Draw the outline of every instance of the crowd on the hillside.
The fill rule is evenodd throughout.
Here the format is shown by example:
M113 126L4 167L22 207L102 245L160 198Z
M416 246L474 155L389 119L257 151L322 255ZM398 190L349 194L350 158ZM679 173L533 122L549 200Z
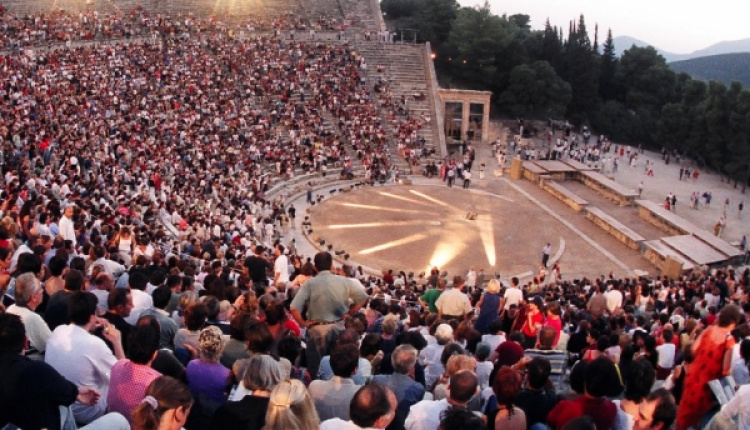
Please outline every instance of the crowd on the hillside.
M357 20L321 16L315 19L301 18L290 11L280 16L270 16L266 14L249 14L202 17L191 13L178 12L173 15L165 11L155 12L139 7L126 11L101 12L97 10L75 12L58 9L43 13L20 14L8 11L0 5L0 49L23 49L50 46L69 42L102 41L137 38L149 38L161 35L195 35L208 34L235 37L251 36L260 33L291 39L316 39L316 33L333 33L339 38L347 37L348 30L361 26ZM364 38L370 39L371 30L364 30Z

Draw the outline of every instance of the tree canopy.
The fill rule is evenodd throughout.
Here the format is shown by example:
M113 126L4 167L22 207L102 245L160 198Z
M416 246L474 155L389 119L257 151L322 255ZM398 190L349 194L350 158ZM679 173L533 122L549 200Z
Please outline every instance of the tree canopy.
M543 30L531 30L531 16L523 14L497 16L492 13L487 0L482 6L462 7L455 0L381 0L381 7L392 30L416 30L419 42L430 41L436 55L435 64L440 83L461 88L492 91L495 110L507 115L542 119L563 117L578 125L587 125L619 142L678 150L743 183L750 179L750 91L736 82L729 86L715 82L704 82L674 72L653 47L630 47L618 59L610 28L600 46L598 28L594 22L593 42L587 29L590 25L582 15L570 21L564 29L546 21Z

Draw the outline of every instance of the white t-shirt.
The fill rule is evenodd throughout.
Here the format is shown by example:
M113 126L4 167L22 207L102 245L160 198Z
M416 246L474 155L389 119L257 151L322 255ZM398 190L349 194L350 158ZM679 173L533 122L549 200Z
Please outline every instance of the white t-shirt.
M274 265L274 273L279 275L277 282L289 283L289 277L288 260L287 256L283 254L276 258Z
M523 293L519 288L515 287L509 287L505 292L504 297L505 299L504 310L508 310L512 304L519 305L523 299Z
M658 353L658 366L667 369L671 369L674 365L676 347L673 343L669 342L659 346L656 349Z

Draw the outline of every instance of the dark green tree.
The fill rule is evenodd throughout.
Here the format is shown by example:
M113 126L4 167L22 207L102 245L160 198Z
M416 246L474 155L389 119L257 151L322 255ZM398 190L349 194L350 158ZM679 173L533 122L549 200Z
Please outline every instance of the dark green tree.
M510 114L514 116L545 118L555 118L563 115L571 98L571 90L570 85L559 77L552 66L547 61L537 61L529 65L518 65L511 71L508 88L499 97L499 103Z
M604 43L601 58L599 89L599 94L603 100L612 100L621 99L621 92L618 87L616 77L619 61L616 55L611 29L607 32L607 37Z
M567 42L565 54L565 72L561 75L570 83L572 90L572 98L568 112L570 118L575 122L584 122L593 113L599 104L599 59L594 50L587 32L584 16L581 15L577 26L571 23L571 31Z
M484 6L471 8L465 7L460 10L450 33L449 42L456 51L458 55L452 58L452 69L454 76L473 88L491 88L497 71L496 61L500 52L512 43L519 29L504 17L500 17L491 13L489 2L485 1Z

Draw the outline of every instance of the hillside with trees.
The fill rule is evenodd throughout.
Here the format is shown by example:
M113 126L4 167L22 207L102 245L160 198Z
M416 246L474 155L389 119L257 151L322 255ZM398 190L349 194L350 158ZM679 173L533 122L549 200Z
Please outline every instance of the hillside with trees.
M568 24L567 38L563 36L563 29L547 21L543 30L531 30L529 15L498 16L492 13L488 2L476 7L462 7L454 0L382 0L381 6L391 28L397 31L408 29L421 42L429 41L435 54L435 65L441 86L492 91L495 111L507 116L543 119L564 117L576 125L588 125L617 142L640 144L654 148L676 150L744 185L750 180L750 92L737 81L728 86L720 82L695 80L685 73L676 73L653 47L630 47L618 58L610 28L600 45L598 28L594 27L594 40L590 39L584 15Z

